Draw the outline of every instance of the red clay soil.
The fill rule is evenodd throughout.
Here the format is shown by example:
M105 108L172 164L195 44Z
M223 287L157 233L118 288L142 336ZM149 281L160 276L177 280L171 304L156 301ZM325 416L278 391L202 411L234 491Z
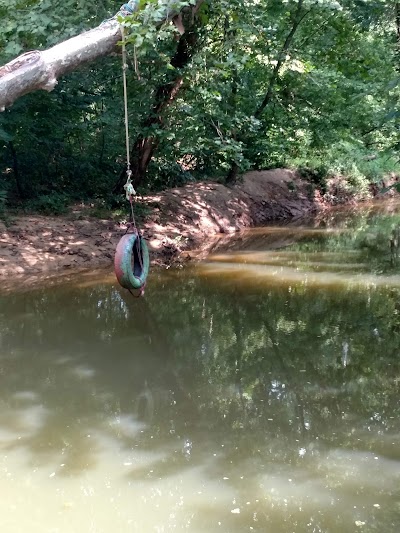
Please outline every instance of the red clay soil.
M315 210L317 204L310 196L307 183L301 180L294 171L283 169L247 173L241 182L232 187L210 182L190 184L141 199L150 209L150 213L141 229L149 244L153 263L167 265L175 261L182 252L192 250L208 251L219 237L253 226L300 217ZM0 285L4 288L13 283L31 284L40 279L77 271L93 269L112 264L116 244L127 227L109 220L101 220L85 216L79 210L66 217L54 217L34 216L14 218L8 228L0 222Z

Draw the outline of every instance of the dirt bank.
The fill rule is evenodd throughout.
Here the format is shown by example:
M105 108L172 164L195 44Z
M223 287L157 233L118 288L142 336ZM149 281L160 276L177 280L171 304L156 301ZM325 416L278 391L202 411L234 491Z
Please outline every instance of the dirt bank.
M244 228L277 220L287 220L301 216L315 209L316 203L309 193L309 185L298 177L294 171L279 169L275 170L247 173L241 182L230 188L220 184L203 182L165 191L159 194L141 199L148 207L150 213L142 227L151 249L153 263L170 264L183 251L198 249L207 250L218 237L238 231ZM8 228L0 222L0 280L3 287L19 278L26 284L42 279L84 269L92 269L112 264L115 246L127 227L112 221L92 218L80 209L76 209L68 217L54 217L34 216L14 218Z

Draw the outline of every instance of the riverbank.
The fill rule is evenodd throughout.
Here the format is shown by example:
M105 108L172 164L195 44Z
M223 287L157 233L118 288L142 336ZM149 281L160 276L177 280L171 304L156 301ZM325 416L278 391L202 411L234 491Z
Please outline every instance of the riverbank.
M185 253L186 259L190 259L192 251L207 253L219 239L248 227L291 220L313 213L325 206L320 194L312 191L308 182L300 178L295 171L284 169L247 173L240 182L231 187L211 182L196 183L140 198L149 213L141 227L150 247L153 264L169 266ZM27 216L13 218L8 226L0 222L0 281L3 287L11 283L32 284L44 278L60 277L73 272L95 269L112 265L116 245L126 229L126 225L109 220L101 220L91 217L88 209L77 207L67 217Z

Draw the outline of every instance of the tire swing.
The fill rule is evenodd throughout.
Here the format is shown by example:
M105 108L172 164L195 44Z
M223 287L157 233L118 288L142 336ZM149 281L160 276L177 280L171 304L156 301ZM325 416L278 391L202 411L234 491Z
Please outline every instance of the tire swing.
M135 296L141 296L143 295L149 270L149 254L147 244L142 235L138 231L125 234L120 240L116 249L114 263L115 274L120 285L124 288L129 290Z
M114 268L117 279L120 285L129 291L133 296L138 297L143 296L149 270L149 252L147 244L139 229L137 229L134 216L133 202L136 192L131 181L132 172L130 162L127 92L126 73L127 66L124 33L123 29L121 26L122 40L123 78L125 117L126 149L127 153L127 180L124 186L126 198L130 203L130 222L127 230L120 240L117 246L114 259Z

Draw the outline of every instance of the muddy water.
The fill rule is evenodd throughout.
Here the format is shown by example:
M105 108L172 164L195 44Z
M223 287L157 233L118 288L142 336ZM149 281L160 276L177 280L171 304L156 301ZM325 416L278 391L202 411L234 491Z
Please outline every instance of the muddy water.
M400 288L396 236L397 217L362 215L320 225L261 229L243 234L194 268L152 274L145 300L136 300L118 290L111 277L6 295L0 299L0 532L196 532L309 532L398 531L400 527L400 416L399 399L400 367Z

